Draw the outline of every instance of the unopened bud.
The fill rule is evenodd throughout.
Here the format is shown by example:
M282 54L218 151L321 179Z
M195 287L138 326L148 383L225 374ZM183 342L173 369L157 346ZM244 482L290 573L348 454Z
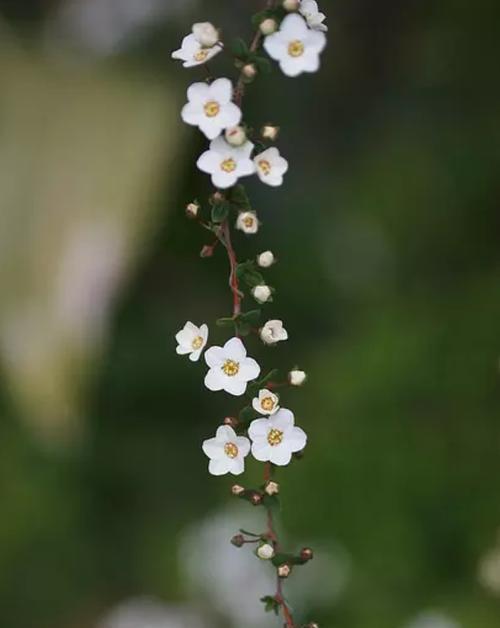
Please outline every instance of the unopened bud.
M265 560L269 560L273 558L275 554L275 552L273 546L267 543L264 544L259 546L257 550L257 555L260 559Z
M187 217L191 219L195 219L197 216L200 208L200 204L196 201L193 201L187 205L185 209L186 215Z
M224 194L223 194L219 191L215 191L212 195L210 199L211 203L214 204L218 204L225 200Z
M258 303L262 304L270 300L272 293L271 288L266 285L258 285L253 288L251 292L253 296Z
M255 65L250 63L245 65L244 65L242 69L242 72L245 77L250 80L254 79L257 74L257 69Z
M275 259L274 254L270 251L269 250L261 253L257 256L257 264L261 267L265 268L269 267L273 264L275 263Z
M283 0L283 1L282 5L285 10L289 12L297 11L299 8L300 4L300 0Z
M204 258L208 258L212 256L214 251L214 249L213 245L204 245L201 250L200 253L200 257Z
M245 489L243 486L236 484L234 484L231 488L231 493L235 496L240 496L244 494L245 493Z
M292 571L292 568L290 564L286 563L285 563L281 565L280 565L277 570L278 576L281 578L288 578Z
M263 20L260 24L259 28L262 34L266 36L270 35L276 31L278 26L278 25L277 21L273 18L268 18Z
M225 425L230 427L234 429L238 426L239 422L239 420L237 418L233 417L225 417L223 423Z
M315 622L310 622L304 627L307 628L319 628L319 624L318 624Z
M305 561L310 561L313 557L313 550L310 548L306 547L301 550L300 554L300 558Z
M268 496L272 496L278 494L280 488L278 483L272 480L266 483L264 490Z
M225 138L227 142L231 145L236 147L241 146L246 142L247 136L245 130L242 126L234 126L226 129L225 134Z
M279 135L280 127L273 125L270 124L263 126L261 130L261 134L262 138L266 140L275 141Z
M234 546L239 547L239 548L243 546L245 542L244 536L242 534L238 534L234 536L233 536L231 540L231 542Z
M250 496L250 500L253 505L256 506L260 505L262 502L262 496L261 494L257 492L253 492Z
M288 380L291 386L299 386L303 385L307 378L307 374L301 370L295 369L290 371L288 375Z
M195 37L196 41L204 47L210 48L214 46L219 40L219 33L217 29L209 22L204 22L202 23L195 23L192 27L192 31Z

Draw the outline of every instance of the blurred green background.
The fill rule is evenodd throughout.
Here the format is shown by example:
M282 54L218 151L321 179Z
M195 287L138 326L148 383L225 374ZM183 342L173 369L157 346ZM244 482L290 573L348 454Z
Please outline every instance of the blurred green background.
M262 514L249 506L237 509L227 496L231 478L209 478L200 445L225 415L237 412L238 402L202 388L203 367L176 357L173 336L187 319L211 324L230 310L226 262L221 252L208 261L198 257L206 235L184 218L183 204L208 192L206 177L193 168L205 140L178 119L187 84L204 76L201 70L184 70L168 57L194 21L209 19L223 27L225 38L251 34L250 15L260 8L258 0L59 0L0 1L0 352L0 576L1 626L12 628L254 628L281 625L279 620L263 614L257 598L265 593L269 568L226 542L239 526L258 528ZM264 226L256 238L235 237L242 259L271 247L280 262L265 274L278 293L267 314L284 319L292 340L272 352L253 342L250 352L266 367L303 367L309 374L308 386L285 395L311 439L305 458L279 473L283 486L283 529L292 548L308 543L318 548L318 557L290 582L291 602L300 621L315 619L324 628L497 628L500 621L500 453L499 404L500 237L499 187L500 93L498 82L500 7L493 2L322 0L330 31L321 73L289 80L276 70L249 89L245 119L254 126L273 120L283 128L279 146L292 165L282 189L263 189L256 178L247 187ZM211 64L217 73L235 76L222 54ZM248 482L258 477L259 465L249 462ZM224 341L224 330L212 328L212 342Z

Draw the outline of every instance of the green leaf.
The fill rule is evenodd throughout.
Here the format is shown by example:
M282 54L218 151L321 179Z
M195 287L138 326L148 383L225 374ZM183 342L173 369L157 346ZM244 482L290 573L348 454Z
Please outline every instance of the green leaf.
M239 416L239 420L242 422L246 423L250 421L254 418L256 413L255 413L254 409L250 406L246 406L240 411Z
M270 74L272 71L272 66L271 62L267 58L259 56L255 56L253 60L259 72L263 74Z
M249 198L243 185L239 184L234 186L231 190L229 194L230 202L238 209L251 210L251 204Z
M217 319L216 324L217 326L222 327L227 327L235 325L235 320L232 318L226 317L221 318Z
M241 58L246 58L249 54L249 50L247 44L242 38L238 38L232 41L231 50L234 56Z
M272 564L277 567L285 563L295 564L294 563L295 558L293 554L282 553L277 553L271 560Z
M239 315L238 320L249 325L254 326L258 325L260 321L261 314L261 310L255 309Z
M247 336L251 333L252 329L252 327L247 323L238 321L237 324L238 334L241 336Z
M279 374L279 370L277 369L273 369L257 382L260 387L262 387L267 383L272 380L277 378Z
M274 612L277 616L279 613L279 604L275 598L271 596L265 596L260 599L260 601L264 604L265 612Z
M219 202L221 203L214 204L212 208L211 215L212 222L217 223L221 223L227 218L230 209L230 205L226 202Z

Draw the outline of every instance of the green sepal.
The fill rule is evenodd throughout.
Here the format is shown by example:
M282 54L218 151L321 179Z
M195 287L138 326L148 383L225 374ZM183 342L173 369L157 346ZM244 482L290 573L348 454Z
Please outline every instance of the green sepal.
M224 317L217 319L216 324L219 327L227 327L235 325L235 319L231 317Z
M276 599L272 596L265 596L259 599L264 605L265 612L273 612L277 615L279 615L280 605Z
M258 325L260 321L261 313L261 309L257 309L242 313L238 317L238 323L242 322L249 325L254 327Z
M292 564L296 564L295 562L295 558L296 558L293 554L283 553L277 553L271 560L272 564L277 567L285 563Z
M230 189L229 195L229 199L232 205L233 205L238 209L247 210L245 211L251 210L251 204L249 198L243 185L239 184Z
M245 41L240 38L238 38L232 41L231 48L232 54L236 57L241 59L245 59L249 56L250 52L248 47Z
M218 224L223 222L227 217L229 213L230 207L230 203L223 201L212 206L211 217L212 222Z
M255 416L255 412L253 408L250 406L246 406L240 411L239 416L239 420L243 423L247 423L252 420Z

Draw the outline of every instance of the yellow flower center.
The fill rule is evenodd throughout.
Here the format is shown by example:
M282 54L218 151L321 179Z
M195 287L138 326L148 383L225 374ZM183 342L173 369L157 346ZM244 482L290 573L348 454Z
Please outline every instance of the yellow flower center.
M283 432L275 428L273 428L269 431L267 439L269 444L274 447L275 446L280 445L283 439Z
M245 227L250 228L252 228L254 224L254 220L253 217L247 217L243 219L243 223Z
M222 369L223 371L227 376L232 377L238 374L240 367L239 363L234 361L230 359L229 359L224 362Z
M303 42L299 40L295 40L291 42L290 43L288 47L288 54L292 57L299 57L303 55L305 50L305 48Z
M229 442L224 445L224 451L225 453L228 457L233 459L237 457L239 452L238 447L233 443Z
M220 168L224 171L228 173L233 172L236 168L236 163L234 159L232 158L228 158L222 162Z
M201 49L195 53L194 56L194 60L200 62L206 60L206 59L208 56L208 51L203 49Z
M264 175L269 175L271 171L271 165L269 161L264 159L263 159L258 162L258 165L261 171Z
M195 351L196 350L200 349L203 345L203 339L201 336L197 336L192 342L192 347Z
M261 406L264 411L269 411L273 410L275 403L272 397L266 397L261 400Z
M220 106L218 102L214 101L208 101L204 106L205 115L210 118L213 117L217 116L220 111Z

